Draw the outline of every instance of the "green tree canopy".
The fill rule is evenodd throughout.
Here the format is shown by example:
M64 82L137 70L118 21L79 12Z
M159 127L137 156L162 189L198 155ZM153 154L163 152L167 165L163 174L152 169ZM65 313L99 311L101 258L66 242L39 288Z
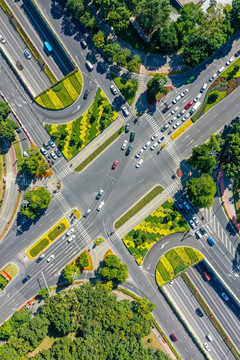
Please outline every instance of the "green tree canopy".
M71 282L75 280L80 274L80 270L77 265L67 264L64 269L64 271L63 276L65 280Z
M219 96L219 92L218 91L215 91L211 92L208 98L208 103L210 104L214 104L217 100Z
M84 251L79 257L76 262L76 265L81 269L85 267L88 267L89 265L89 260L88 256Z
M233 28L238 29L240 28L240 0L233 0L232 3L232 8L230 14L231 19L231 23L233 27Z
M207 174L204 174L198 178L192 178L186 183L187 191L190 201L192 201L195 206L199 208L210 208L213 204L214 198L217 188L212 176L211 176Z
M31 190L24 195L23 199L25 200L25 204L21 206L20 211L20 213L29 219L34 220L36 216L40 214L40 213L43 209L47 209L51 201L51 199L50 192L44 187L39 187L41 188L35 190Z
M128 266L125 264L121 264L121 260L115 255L107 255L104 262L104 267L99 269L99 273L108 281L112 280L112 281L120 283L125 283L128 277Z

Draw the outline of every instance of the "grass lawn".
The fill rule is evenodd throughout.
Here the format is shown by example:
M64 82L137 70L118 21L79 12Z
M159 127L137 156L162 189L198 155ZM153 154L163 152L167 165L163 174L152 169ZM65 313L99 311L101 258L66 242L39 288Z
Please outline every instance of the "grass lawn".
M67 226L63 223L61 223L53 229L49 234L48 236L51 241L55 240L58 237L65 231L66 227Z
M153 244L163 237L176 232L184 232L189 229L188 225L182 216L177 210L174 204L171 199L169 199L158 208L126 235L123 239L124 242L130 252L134 257L137 263L141 265L146 254Z
M13 142L14 151L15 151L16 160L18 161L18 160L23 157L20 143L21 142L17 140L19 139L15 136L15 138Z
M101 245L104 241L104 239L103 238L99 238L95 240L94 243L97 247L98 246Z
M197 289L194 285L189 277L186 273L182 274L182 278L198 302L205 312L208 318L212 323L224 341L225 343L225 339L229 337L227 333L224 330L216 318L214 317L211 318L210 316L212 313L211 309L207 305L202 297L199 293L199 291L196 295L195 293ZM240 358L240 354L237 350L233 344L230 339L229 340L226 344L229 348L230 350L236 358Z
M43 238L29 250L29 253L32 258L34 258L44 249L50 244L50 242L48 238L45 237Z
M143 338L143 343L145 347L148 347L154 349L155 351L159 349L161 351L165 352L165 349L162 347L160 343L156 338L152 332L151 331L150 335L147 336ZM149 344L148 339L152 339L152 343L151 341Z
M156 272L156 279L159 286L161 286L176 276L182 271L186 269L190 266L192 266L203 259L203 255L198 251L194 249L185 247L177 247L179 248L172 249L162 256L157 265Z
M239 67L238 71L235 71L235 67L237 66L240 67L240 62L240 58L238 59L227 68L221 75L221 77L230 78L239 77L240 75L240 69Z
M138 87L138 82L137 80L133 78L128 81L111 73L111 76L114 82L118 88L129 104L130 105L132 105L134 101ZM131 94L128 93L128 91L126 91L127 87L130 84L134 85L133 86L133 90Z
M152 200L161 193L164 189L160 186L157 186L153 189L143 198L136 204L126 213L114 224L115 228L117 229L123 225L125 223L139 211L145 206Z
M3 153L1 143L0 146L0 206L3 199L3 193L4 195L3 186L3 176L5 175L4 170L4 169L3 165L5 161Z
M88 165L99 155L114 141L123 133L125 128L123 127L122 127L109 138L100 146L99 146L97 150L96 150L85 160L74 170L78 172L82 171L87 165Z
M6 273L11 277L12 280L18 273L18 269L17 266L11 263L10 263L8 264L7 264L3 270L7 272Z
M28 352L28 357L31 358L37 355L40 351L50 349L55 341L56 341L61 338L58 338L52 337L46 336L46 337L38 347L33 351L29 353Z
M217 93L219 94L217 99L214 103L210 104L207 104L206 109L205 107L204 113L206 113L209 109L220 101L224 98L226 97L226 91L221 91Z

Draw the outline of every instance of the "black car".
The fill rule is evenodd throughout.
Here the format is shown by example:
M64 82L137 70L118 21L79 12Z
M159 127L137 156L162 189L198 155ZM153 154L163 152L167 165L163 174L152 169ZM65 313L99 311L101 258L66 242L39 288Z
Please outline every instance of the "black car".
M196 312L199 317L203 317L203 314L201 310L199 309L201 308L197 308L196 311Z
M82 40L81 38L80 43L83 49L85 49L87 47L87 43L83 38Z
M28 275L22 280L22 282L23 284L27 282L30 278L32 276Z
M132 149L132 146L128 146L128 147L125 154L127 157L129 155Z
M207 233L205 229L203 228L205 227L201 227L200 230L203 236L204 235Z
M176 178L176 176L174 175L172 175L172 179L175 180Z
M19 128L17 129L16 130L17 133L21 133L21 128Z
M135 132L132 131L130 135L130 142L133 142L135 137Z
M161 130L161 132L164 132L169 126L167 123Z
M83 99L87 99L89 92L89 90L86 90L83 96Z
M125 133L128 133L129 132L129 128L130 128L129 124L126 124L125 127Z
M240 54L240 50L235 53L235 57L238 57Z
M162 111L162 113L166 113L171 107L171 105L167 105Z

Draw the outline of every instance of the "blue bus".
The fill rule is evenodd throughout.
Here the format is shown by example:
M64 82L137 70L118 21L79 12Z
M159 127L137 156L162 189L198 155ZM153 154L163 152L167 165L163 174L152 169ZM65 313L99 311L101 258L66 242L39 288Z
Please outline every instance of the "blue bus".
M44 47L47 53L50 54L54 51L53 50L49 43L48 42L44 42Z

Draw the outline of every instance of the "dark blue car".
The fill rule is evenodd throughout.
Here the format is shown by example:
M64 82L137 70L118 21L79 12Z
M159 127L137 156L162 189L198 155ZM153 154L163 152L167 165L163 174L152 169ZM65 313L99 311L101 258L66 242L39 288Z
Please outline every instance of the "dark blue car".
M209 237L207 240L210 246L213 246L214 245L214 241Z

